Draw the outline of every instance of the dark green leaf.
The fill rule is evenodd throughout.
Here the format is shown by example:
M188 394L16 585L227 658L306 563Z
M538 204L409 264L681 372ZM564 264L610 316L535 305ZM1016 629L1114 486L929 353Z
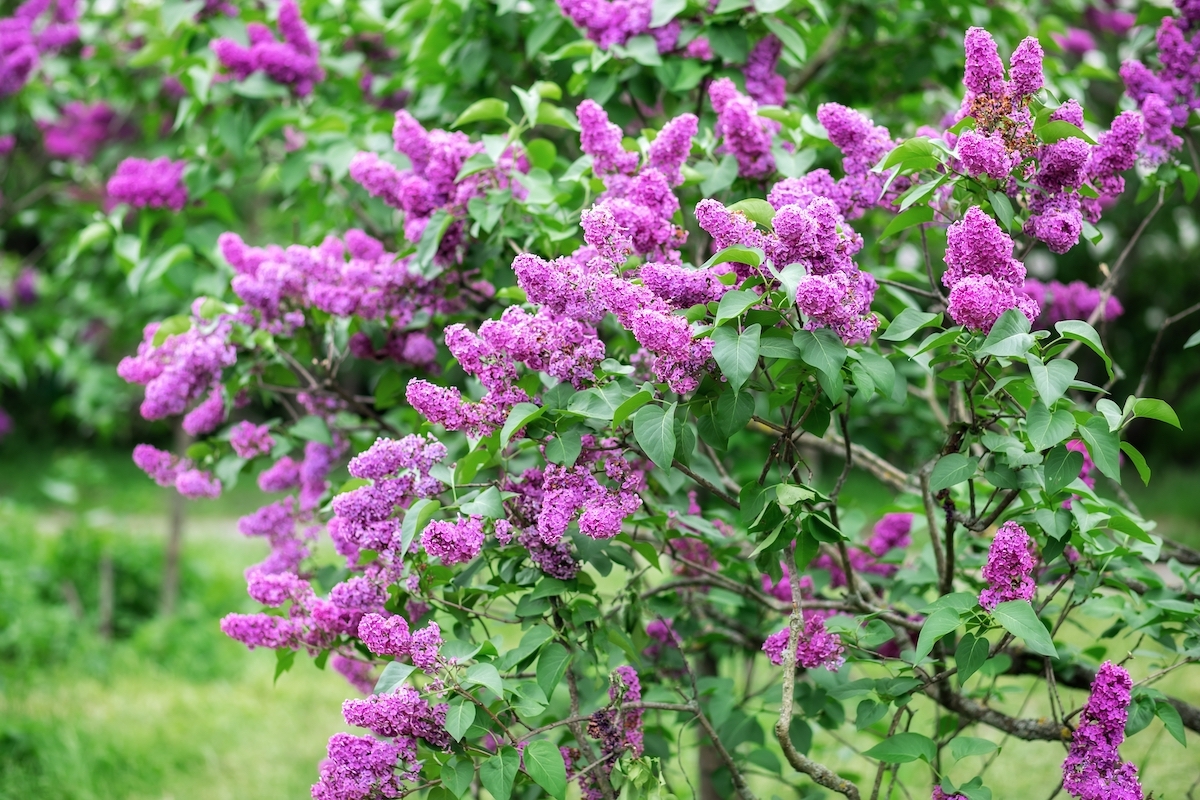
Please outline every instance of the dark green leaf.
M1057 652L1048 631L1039 619L1028 601L1022 600L1015 600L1001 603L993 610L992 615L1008 632L1024 641L1028 649L1037 654L1057 658Z
M545 445L545 453L547 460L553 463L568 466L573 465L581 452L582 447L581 434L577 431L569 430L558 434Z
M1102 474L1119 483L1120 479L1119 460L1119 441L1117 435L1109 431L1106 421L1100 417L1091 417L1086 424L1078 428L1079 432L1085 443L1093 461Z
M744 263L754 267L760 266L765 259L765 255L760 248L751 248L740 245L734 245L723 249L715 254L702 265L703 270L724 263Z
M766 201L758 198L748 198L737 202L727 207L730 212L740 212L748 219L765 228L771 228L775 213L775 209Z
M1069 437L1075 429L1075 418L1067 411L1060 409L1052 413L1040 402L1035 402L1029 408L1026 421L1026 432L1031 443L1036 450L1041 451L1054 446Z
M677 16L686 8L687 4L686 0L654 0L652 7L652 11L650 25L651 28L659 28L664 26Z
M1035 133L1041 140L1047 143L1052 143L1069 138L1078 138L1092 145L1097 143L1085 132L1073 124L1064 120L1052 120L1041 126L1035 126Z
M955 630L960 625L960 617L958 611L948 608L943 608L936 611L924 620L913 659L914 663L918 663L931 652L936 642L947 634Z
M1182 719L1177 709L1168 702L1159 700L1156 704L1156 712L1168 732L1183 746L1187 747L1187 741Z
M333 442L331 435L324 419L315 415L309 415L298 420L290 429L291 434L299 438L332 446Z
M489 663L477 663L468 668L464 681L465 686L477 685L486 687L498 697L503 699L503 684L497 668Z
M661 469L671 468L676 447L676 437L674 429L674 417L676 404L672 403L666 408L656 405L647 405L640 409L634 416L633 428L635 440L646 455Z
M1179 429L1183 429L1175 411L1164 401L1152 398L1138 398L1134 404L1133 413L1135 417L1154 419L1171 425Z
M740 333L732 326L716 328L712 333L714 344L712 354L732 388L736 390L740 389L754 372L758 362L761 328L760 324L752 324Z
M1061 359L1054 359L1047 363L1042 362L1040 358L1031 354L1027 358L1027 363L1036 388L1047 408L1052 408L1055 402L1061 398L1074 379L1078 371L1077 365L1070 361Z
M1120 442L1120 448L1131 460L1144 484L1148 486L1151 475L1151 471L1143 455L1131 444L1127 442Z
M870 699L864 699L857 706L855 725L857 730L862 731L882 718L888 710L888 706Z
M417 668L411 665L394 661L387 664L377 680L374 690L374 694L386 694L404 683L407 679Z
M753 305L761 301L762 297L757 293L747 290L735 290L726 293L721 299L715 317L715 324L720 325L723 321L736 318Z
M432 278L441 273L441 268L434 264L434 257L448 228L453 221L453 217L445 209L437 209L430 217L422 233L415 252L412 258L411 268L421 275L427 278Z
M557 746L547 740L539 739L529 743L524 752L523 759L525 770L533 780L555 798L564 798L566 791L566 778L565 765L561 754Z
M475 102L460 114L450 127L457 128L472 122L507 119L508 113L508 104L496 98L485 98Z
M882 340L899 342L908 340L917 330L940 321L941 317L940 313L923 312L912 309L904 309L891 323L883 335L878 338Z
M970 756L985 755L993 752L998 749L998 745L990 740L976 737L960 737L952 740L950 744L951 755L957 761Z
M405 511L401 527L402 538L399 552L400 556L407 553L415 537L420 534L433 515L442 506L438 500L423 498L417 500Z
M569 652L563 645L556 642L552 642L544 646L539 657L536 670L536 679L539 686L548 697L552 697L554 690L562 679L569 664L571 657Z
M1083 464L1083 453L1069 450L1064 446L1057 446L1047 454L1044 471L1046 493L1052 497L1072 482L1079 477Z
M827 376L832 381L840 381L840 372L847 356L847 350L841 339L827 327L815 330L800 330L793 337L793 342L800 350L802 359L808 364Z
M460 741L474 721L476 714L476 707L474 703L461 697L455 697L450 700L446 715L446 730L455 741Z
M516 749L510 746L504 746L495 754L481 764L479 772L480 780L486 790L493 796L494 800L507 800L511 797L514 781L519 768L520 759Z
M513 435L519 430L544 413L545 408L531 403L518 403L512 407L501 431L501 438L500 445L502 449L507 446Z
M1099 355L1104 361L1109 377L1113 378L1112 363L1111 359L1107 354L1104 349L1099 336L1093 327L1083 320L1063 320L1055 324L1055 330L1064 337L1082 342Z
M737 392L730 390L725 390L718 399L714 411L714 418L718 431L728 438L743 430L753 415L755 405L753 396L748 392Z
M440 775L443 786L456 797L461 798L470 788L474 778L474 762L469 758L461 758L453 756L443 765Z
M958 669L958 677L960 686L966 682L983 664L988 659L990 645L987 639L967 632L960 640L955 652L955 662Z
M949 488L965 481L973 475L978 465L978 459L957 453L952 453L941 458L935 465L930 478L930 490L935 493L944 489Z
M932 221L934 214L933 209L927 205L919 205L902 212L891 220L880 235L878 240L883 240L902 231L917 225Z

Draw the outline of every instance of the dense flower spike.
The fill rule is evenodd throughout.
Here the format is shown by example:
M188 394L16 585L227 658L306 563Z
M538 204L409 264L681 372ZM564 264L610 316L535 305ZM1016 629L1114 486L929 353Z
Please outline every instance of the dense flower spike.
M27 0L15 8L12 17L0 19L0 97L15 93L23 87L40 64L41 57L68 46L79 39L78 18L78 0Z
M277 26L283 41L277 40L271 29L260 23L251 23L246 27L250 43L248 47L229 39L219 38L212 41L211 46L221 63L239 80L244 80L257 71L264 72L272 81L289 86L299 97L310 94L315 84L324 80L325 74L319 63L317 47L310 36L294 0L283 0L279 8Z
M598 44L604 51L615 45L626 45L631 38L644 35L652 36L659 53L667 53L676 49L682 25L678 19L656 28L652 28L653 3L649 0L555 0L563 14L584 31L587 37ZM691 57L700 57L698 53L688 51Z
M718 152L733 155L738 162L738 175L747 178L765 178L775 171L775 160L772 154L772 138L779 128L779 124L758 114L757 103L750 97L741 94L730 78L719 78L709 85L709 97L717 116L715 133L723 141Z
M1041 314L1036 321L1037 327L1051 329L1058 321L1074 319L1088 320L1099 304L1101 297L1100 290L1081 281L1073 281L1067 284L1056 281L1042 282L1028 277L1023 284L1023 292L1041 307ZM1114 296L1109 296L1099 317L1102 321L1110 322L1121 316L1124 310L1119 300Z
M235 425L231 433L230 442L234 451L239 457L248 459L269 453L275 443L267 425L256 425L247 421L243 421Z
M1140 61L1130 59L1121 65L1120 74L1129 96L1138 103L1144 124L1138 152L1151 165L1165 161L1183 145L1183 140L1172 128L1186 129L1189 114L1200 108L1200 28L1196 23L1197 14L1194 5L1181 0L1177 5L1183 14L1180 19L1168 16L1163 18L1156 34L1159 68L1156 72Z
M98 149L109 140L123 133L115 112L104 102L88 104L72 101L64 107L58 120L51 122L39 122L43 137L43 146L48 155L55 158L86 162L92 161Z
M848 219L857 218L866 210L877 205L887 206L907 185L906 180L894 181L885 197L883 191L886 177L871 170L896 144L886 129L853 109L834 103L825 103L818 108L817 117L829 136L830 141L842 151L844 177L838 181L836 193L831 199L840 200L840 212Z
M118 374L128 382L146 385L145 397L140 409L142 417L151 420L181 414L191 402L197 399L219 381L223 370L236 362L236 354L229 338L231 328L228 321L209 322L195 317L189 330L159 337L160 323L152 323L146 327L137 355L123 359L118 367Z
M839 636L826 630L824 617L817 614L806 614L804 628L799 639L796 654L797 664L806 669L813 669L823 667L830 671L838 671L844 663L844 648ZM766 639L762 647L771 662L776 665L781 665L785 654L788 650L789 629L785 628Z
M1024 265L1012 257L1013 240L1000 229L997 222L976 206L972 206L962 219L951 225L947 233L946 268L941 281L949 290L949 314L959 325L987 332L1004 311L1016 308L1033 323L1039 313L1038 304L1021 290L1026 275Z
M160 158L150 161L134 158L128 158L121 162L116 171L107 184L107 192L112 201L126 203L138 208L169 208L179 212L188 200L187 189L183 182L183 173L187 162L180 161L174 162L166 158Z
M786 79L777 73L776 69L783 47L782 42L773 34L769 34L758 42L749 54L744 72L746 91L757 103L764 105L781 105L785 102Z
M1032 600L1037 588L1031 574L1037 561L1033 551L1033 541L1023 527L1011 521L1001 526L994 538L989 549L987 562L982 571L983 578L989 582L989 587L980 593L980 605L989 612L1002 602L1017 600Z
M1063 788L1072 796L1081 800L1140 800L1143 796L1135 765L1121 760L1118 748L1124 739L1125 729L1131 697L1132 681L1126 669L1107 661L1097 671L1088 700L1079 719L1079 724L1071 739L1069 754L1063 764Z

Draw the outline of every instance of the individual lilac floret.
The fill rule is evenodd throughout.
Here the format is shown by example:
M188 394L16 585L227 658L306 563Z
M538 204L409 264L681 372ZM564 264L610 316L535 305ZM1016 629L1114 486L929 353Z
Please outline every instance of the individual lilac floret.
M230 443L236 455L241 458L250 459L270 452L275 443L267 425L256 425L248 421L242 421L232 428L230 439Z
M1072 796L1081 800L1142 800L1143 795L1138 778L1136 765L1122 761L1118 748L1123 741L1131 697L1132 681L1127 671L1107 660L1099 669L1093 682L1090 695L1079 719L1079 725L1072 736L1068 755L1063 764L1063 788Z
M797 664L807 669L823 667L832 672L839 670L844 663L844 647L839 636L826 630L824 618L814 613L806 618L803 632L799 640L796 654ZM761 648L774 665L782 665L784 656L788 649L789 627L784 629L768 637Z
M251 23L246 27L250 45L245 47L232 40L220 38L213 41L211 47L223 65L239 80L244 80L257 71L262 71L273 81L289 86L299 97L310 94L314 85L324 79L325 73L319 64L317 47L310 36L294 0L283 0L279 9L278 28L283 41L278 41L270 29L260 23Z
M1018 600L1031 601L1037 589L1032 574L1036 561L1033 551L1033 541L1023 527L1010 521L1001 526L990 545L987 562L982 571L983 578L989 582L989 587L980 593L980 605L989 613L1002 602Z
M756 102L751 98L740 93L730 78L720 78L709 85L709 97L718 117L714 133L723 141L718 152L733 155L738 163L740 177L761 178L769 175L775 171L775 161L771 151L772 138L778 127L778 123L758 116Z
M107 193L112 200L139 208L169 208L176 211L181 211L188 199L187 189L183 182L183 172L186 166L185 161L172 161L164 157L150 161L134 158L128 158L121 162L107 185Z

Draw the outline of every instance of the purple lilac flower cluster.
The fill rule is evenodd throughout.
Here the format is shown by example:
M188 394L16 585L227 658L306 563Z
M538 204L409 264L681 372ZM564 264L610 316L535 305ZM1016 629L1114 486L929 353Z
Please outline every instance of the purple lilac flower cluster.
M1028 277L1023 283L1023 292L1041 307L1041 313L1036 322L1037 326L1043 328L1052 328L1055 323L1064 320L1088 320L1100 302L1100 290L1081 281L1075 281L1065 284L1057 281L1043 282ZM1123 314L1124 308L1116 297L1109 296L1099 318L1106 322L1112 321Z
M275 82L289 86L299 97L310 94L314 85L324 79L325 73L319 64L317 47L311 38L294 0L283 0L279 8L277 25L283 41L277 40L270 28L256 21L247 25L248 47L229 39L217 38L210 45L219 60L238 80L244 80L259 70Z
M471 198L484 196L489 189L511 189L516 196L523 197L525 190L512 176L529 170L529 163L523 152L508 147L499 157L495 167L479 171L458 180L459 173L468 158L483 151L484 144L470 141L466 134L441 130L427 131L407 110L396 111L393 132L394 150L407 156L410 169L399 169L373 152L359 152L350 162L349 175L372 195L404 213L404 235L409 242L419 242L432 214L439 209L447 211L456 220L447 230L441 242L436 262L445 265L461 261L459 247L463 238L463 219Z
M1026 274L1024 264L1012 257L1013 240L1001 230L997 222L976 206L972 206L963 218L949 226L945 259L947 267L941 281L949 290L948 312L955 322L968 328L987 332L1005 311L1016 308L1033 323L1041 312L1037 303L1022 291Z
M897 143L884 126L878 125L858 111L836 103L825 103L818 107L817 118L825 129L831 142L842 151L844 176L831 187L828 182L828 171L817 170L798 180L810 191L834 201L845 219L855 219L872 207L888 207L909 185L909 179L901 178L892 181L885 193L884 189L886 176L872 171L874 167Z
M716 200L704 199L696 207L697 222L713 237L714 248L720 250L735 244L762 249L780 271L791 264L803 264L806 274L797 282L796 305L807 319L808 328L829 327L847 342L865 341L877 327L879 321L869 310L878 284L871 275L858 269L852 258L862 247L862 238L849 227L836 203L823 194L834 186L827 172L822 171L797 179L784 179L771 190L767 200L776 210L773 232L763 233L739 211L730 211ZM735 264L738 278L749 277L753 272L747 264Z
M982 571L983 577L990 585L981 592L979 600L981 606L989 613L1002 602L1018 600L1031 601L1037 590L1032 574L1036 561L1033 541L1024 528L1011 520L1003 524L996 534L990 546L987 561Z
M869 573L886 577L892 577L899 568L897 564L881 560L894 550L901 550L911 545L911 530L913 515L908 513L889 513L879 520L864 547L848 547L847 552L851 567L857 573ZM846 585L846 576L839 562L827 553L822 553L810 564L815 568L828 570L830 574L830 587L837 588ZM790 592L784 601L791 601Z
M838 634L829 632L825 627L825 615L805 611L804 627L799 640L796 653L797 665L806 669L813 669L823 667L830 671L838 671L844 664L844 647ZM785 628L765 639L762 648L773 665L782 665L785 654L788 650L789 628Z
M279 333L305 324L304 309L311 308L339 317L355 316L369 320L385 320L391 323L388 335L396 343L389 346L389 353L409 363L425 366L436 356L436 347L424 332L406 330L421 310L448 312L460 309L462 301L443 301L440 283L423 278L411 268L411 257L400 258L385 251L382 243L360 230L350 229L341 240L330 235L317 247L291 246L285 249L272 244L264 249L247 245L237 234L225 233L218 238L219 250L235 272L231 288L245 303L236 316L237 322Z
M354 477L372 482L338 495L333 500L334 516L329 528L338 552L347 558L347 565L356 565L361 549L373 550L379 555L368 569L390 580L398 579L405 553L401 552L400 521L392 517L396 508L404 508L416 499L435 496L443 485L429 474L433 466L446 457L446 447L433 438L413 434L397 440L380 438L366 451L350 460L348 471ZM425 544L428 551L431 540L427 529Z
M359 637L369 650L377 655L400 657L409 657L414 665L429 674L435 674L442 661L438 655L443 642L439 626L434 622L411 634L406 620L399 615L386 617L375 613L365 614L359 624L358 631Z
M409 403L429 420L452 431L465 430L474 435L484 435L501 426L511 406L530 399L524 391L516 386L518 364L547 374L580 388L591 378L595 367L604 357L604 345L592 326L545 307L533 315L515 306L506 309L499 320L487 320L475 334L461 324L452 325L445 330L445 343L464 371L478 379L487 392L479 402L464 401L458 388L438 386L422 379L411 380L405 393Z
M10 95L20 90L40 64L41 56L68 46L79 38L77 0L26 0L15 9L12 16L0 19L0 97Z
M80 162L90 162L101 145L122 132L115 113L104 101L91 104L73 101L65 106L58 120L50 122L38 121L43 135L43 146L47 154L54 158L74 160Z
M948 794L943 791L940 786L935 785L932 790L931 796L931 800L968 800L967 796L959 793Z
M1129 96L1138 103L1144 123L1143 135L1139 145L1140 155L1152 165L1168 160L1172 151L1179 149L1184 141L1172 128L1186 128L1189 115L1193 110L1200 110L1200 10L1194 2L1177 0L1176 5L1181 12L1180 18L1164 17L1156 34L1159 68L1156 72L1139 60L1127 60L1121 65L1120 74Z
M1098 671L1080 718L1079 725L1072 736L1068 755L1063 764L1063 786L1070 795L1081 800L1141 800L1143 796L1135 764L1122 761L1118 748L1123 740L1131 697L1132 681L1127 671L1111 662L1105 662Z
M734 156L737 161L739 176L746 178L766 178L775 171L775 159L772 153L773 138L780 128L779 122L758 115L758 105L752 97L740 93L731 78L719 78L709 85L709 97L717 117L715 132L722 142L717 152Z
M128 204L137 208L169 208L179 212L189 199L187 189L183 182L183 172L187 165L185 161L175 161L162 157L150 161L137 158L127 158L120 163L107 185L107 193L111 201Z
M631 38L644 35L652 36L661 55L678 49L682 25L678 18L656 28L651 27L653 0L556 0L563 14L582 30L589 39L597 43L602 50L607 50L614 45L626 45ZM701 53L689 48L688 57L699 57Z
M1141 125L1140 116L1133 112L1120 114L1094 147L1079 137L1071 136L1043 145L1035 135L1030 100L1043 87L1042 50L1036 39L1029 37L1022 41L1010 56L1007 81L995 41L985 29L972 27L965 35L966 65L963 81L968 90L952 123L971 116L975 126L957 135L948 132L941 135L948 145L954 146L958 162L968 174L1001 182L1006 192L1016 198L1021 192L1011 174L1020 164L1020 178L1028 182L1026 202L1031 212L1023 231L1046 245L1055 253L1065 253L1079 242L1084 220L1097 223L1103 204L1122 192L1125 184L1119 174L1132 166ZM1069 100L1052 112L1049 119L1083 127L1083 110L1075 100Z
M168 487L173 486L182 495L191 499L214 498L220 495L222 488L220 482L211 473L195 468L190 459L178 457L147 444L140 444L135 447L133 453L133 462L161 486Z
M633 471L627 461L619 456L612 456L603 462L604 473L616 486L611 486L601 483L586 463L573 466L548 465L544 473L542 505L537 521L537 530L543 544L556 545L563 537L572 521L577 521L580 532L593 539L609 539L620 533L623 521L641 507L641 499L638 493L642 480L641 475Z

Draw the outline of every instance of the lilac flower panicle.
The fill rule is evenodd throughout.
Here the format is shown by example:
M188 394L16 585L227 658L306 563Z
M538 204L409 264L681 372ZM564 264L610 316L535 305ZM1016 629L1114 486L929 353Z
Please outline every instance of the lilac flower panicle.
M107 183L107 193L112 200L128 204L137 208L169 208L175 211L182 210L188 199L187 189L183 182L183 173L187 162L159 158L151 161L135 158L127 158L120 163L116 171Z
M1019 96L1026 96L1036 93L1044 85L1043 68L1043 51L1037 39L1033 37L1026 37L1018 45L1011 55L1009 72L1011 92Z
M1016 308L1033 323L1040 311L1035 301L1022 291L1025 274L1024 264L1012 257L1013 240L1000 229L998 224L978 207L971 207L961 220L952 224L948 230L945 260L947 267L941 282L950 289L948 311L955 322L969 328L987 332L1004 311Z
M622 142L623 138L619 127L609 121L607 114L601 106L591 99L582 102L576 110L581 130L580 137L580 146L584 153L592 156L594 172L598 175L613 173L628 174L636 168L638 161L638 154L624 149Z
M443 564L448 566L466 562L475 558L481 550L484 538L482 517L477 516L459 518L453 522L438 520L430 522L425 529L422 539L422 546L430 556L440 558Z
M824 667L830 671L838 671L844 664L844 648L838 635L827 631L823 617L815 614L806 615L804 627L798 643L796 657L798 666L808 669ZM785 654L788 650L789 628L784 629L768 637L761 648L774 665L781 665Z
M220 38L213 40L211 46L219 61L239 80L244 80L258 70L274 81L291 87L295 94L302 96L310 94L315 84L325 79L325 72L319 65L317 49L309 34L294 0L283 0L279 9L277 24L282 41L276 39L270 29L260 23L252 23L248 26L249 46L243 46L232 40Z
M241 421L233 429L230 436L230 443L236 455L241 458L249 459L269 453L274 445L274 439L270 434L268 425L256 425L247 421Z
M772 138L780 126L774 121L758 116L756 103L752 98L740 93L730 78L719 78L709 85L709 98L718 116L714 133L722 140L718 153L733 155L738 162L739 176L747 178L764 178L775 171L775 160L771 150Z
M980 593L980 605L989 613L1002 602L1018 600L1031 601L1036 592L1036 584L1031 576L1037 560L1033 552L1034 544L1025 529L1016 523L1010 521L1001 526L990 545L987 562L982 571L983 578L989 582L989 587Z
M786 79L777 73L776 69L783 47L782 42L773 34L769 34L756 44L749 54L744 72L746 91L757 103L764 105L783 105L785 100L786 86Z
M980 27L970 27L965 34L966 66L963 83L972 92L978 94L996 93L1003 90L1004 76L1003 64L999 56L998 48L990 33Z
M1097 671L1089 697L1079 718L1079 725L1072 736L1068 755L1063 764L1063 786L1070 795L1081 800L1142 800L1143 796L1135 764L1122 761L1118 748L1123 741L1131 698L1132 680L1124 668L1107 661Z

